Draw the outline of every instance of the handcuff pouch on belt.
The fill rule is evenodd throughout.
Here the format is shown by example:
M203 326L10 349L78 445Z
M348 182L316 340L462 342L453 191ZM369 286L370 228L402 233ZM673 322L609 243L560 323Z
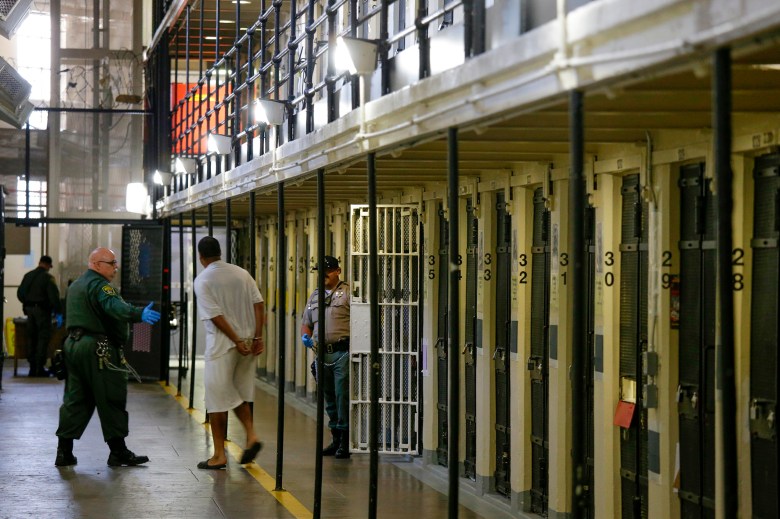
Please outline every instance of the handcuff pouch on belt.
M115 365L111 360L111 350L114 346L106 335L98 334L91 334L81 328L74 328L69 331L69 337L75 341L77 341L86 335L90 335L96 339L96 347L95 351L98 358L98 369L101 370L105 368L109 370L122 372L134 376L140 384L142 381L138 373L129 363L125 358L122 348L116 347L117 352L121 366Z

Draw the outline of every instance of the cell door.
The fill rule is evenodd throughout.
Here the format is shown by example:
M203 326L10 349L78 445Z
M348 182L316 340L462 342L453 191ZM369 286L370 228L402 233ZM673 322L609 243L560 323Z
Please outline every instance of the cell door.
M777 518L780 514L780 504L777 491L778 483L779 452L777 442L778 360L778 346L780 339L780 251L777 244L780 237L780 154L772 154L756 158L754 169L755 194L754 199L754 236L751 242L753 253L752 313L751 318L750 403L751 457L753 516L758 519ZM735 251L734 262L739 261L739 251ZM735 289L739 288L736 284L742 280L735 279Z
M476 393L477 345L481 338L481 332L477 326L477 265L478 243L478 221L476 217L473 203L468 199L467 204L467 238L466 261L466 285L464 322L465 328L464 366L465 376L465 424L466 434L464 466L464 476L476 482L476 450L477 445L476 436L476 422L477 402Z
M681 168L679 182L681 206L680 237L680 306L678 407L679 419L681 516L685 518L714 517L715 513L715 408L714 388L715 350L716 251L715 247L716 215L715 200L710 191L710 180L704 178L704 164L696 164Z
M510 471L511 452L510 447L510 409L511 391L509 365L510 354L511 316L511 217L508 213L504 192L497 192L496 197L496 226L497 238L495 274L496 278L495 323L495 336L496 344L493 357L495 365L495 445L496 455L495 488L498 493L508 497L511 496Z
M624 176L621 193L622 205L620 307L620 376L621 400L635 404L630 428L621 430L621 478L622 518L627 519L647 518L648 483L647 476L648 467L647 446L647 414L642 405L642 389L646 379L642 375L642 356L647 346L647 279L648 275L647 244L647 209L641 201L639 175Z
M437 334L436 346L437 356L437 399L438 433L437 461L439 465L447 466L448 462L448 350L449 346L448 337L448 324L447 313L449 301L448 297L449 281L449 258L448 254L449 238L449 225L443 208L443 204L439 204L438 216L439 214L438 289Z
M531 512L547 516L548 494L548 471L549 449L548 439L549 383L548 375L549 357L549 323L551 258L550 253L550 212L546 209L542 187L534 191L533 206L533 220L531 286L531 355L528 360L528 370L531 382L531 433L532 469Z
M370 374L370 308L369 283L378 282L380 379L379 388L379 453L419 454L420 447L418 427L419 393L418 360L419 328L420 222L417 206L377 205L378 271L377 280L371 280L368 273L369 245L369 221L368 206L354 204L351 208L350 270L351 312L350 440L352 452L369 452Z
M594 361L595 353L595 277L596 273L595 256L596 247L595 236L595 208L587 207L585 218L586 227L585 238L585 285L587 292L585 315L586 319L585 326L586 363L584 367L586 375L586 397L587 407L585 432L587 448L586 472L585 479L588 485L586 496L587 508L586 519L594 518L594 490L595 486L594 475L594 446L595 442L594 433L594 383L595 365Z

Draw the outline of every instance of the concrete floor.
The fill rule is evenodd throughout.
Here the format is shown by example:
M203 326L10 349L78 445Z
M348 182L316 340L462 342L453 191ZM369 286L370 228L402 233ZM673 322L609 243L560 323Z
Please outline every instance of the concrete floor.
M95 415L82 439L75 443L76 467L55 468L57 413L62 397L63 383L54 379L13 377L12 366L5 362L0 397L0 518L41 517L64 518L213 518L217 517L286 518L313 516L316 421L288 404L285 413L285 445L283 475L284 492L275 492L277 398L259 388L255 395L255 425L264 446L255 463L242 467L238 462L244 442L242 426L231 416L228 435L236 441L228 445L228 470L208 471L196 469L197 463L211 456L211 439L208 427L203 425L202 375L196 370L195 410L187 411L189 380L185 378L182 385L184 396L176 399L176 388L155 383L129 384L130 435L126 443L135 453L149 455L150 463L139 467L110 468L106 464L108 451ZM447 497L419 481L391 460L380 458L378 501L380 518L410 517L438 518L447 516ZM322 517L365 518L368 514L369 455L353 455L350 460L324 459ZM461 506L458 517L469 519L483 517ZM26 368L20 363L19 375L26 375ZM176 371L171 371L171 382L176 382Z

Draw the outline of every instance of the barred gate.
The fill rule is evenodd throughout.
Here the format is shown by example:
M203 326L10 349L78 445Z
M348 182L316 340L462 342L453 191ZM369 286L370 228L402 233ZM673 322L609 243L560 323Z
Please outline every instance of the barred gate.
M418 328L420 253L420 224L417 206L379 205L377 209L379 319L379 349L380 371L379 402L380 407L379 452L394 454L418 454L420 441L418 428L419 384L418 346L420 332ZM350 241L351 335L350 439L352 452L369 452L370 366L370 311L368 262L369 256L369 213L367 205L352 205L350 223L352 237Z

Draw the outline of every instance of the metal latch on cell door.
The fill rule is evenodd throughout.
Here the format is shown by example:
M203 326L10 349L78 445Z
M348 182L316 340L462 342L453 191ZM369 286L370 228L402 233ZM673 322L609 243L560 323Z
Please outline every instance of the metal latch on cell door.
M677 398L679 414L687 418L697 418L699 413L700 398L698 386L686 384L679 384L677 390Z
M750 411L750 432L753 437L775 441L776 436L776 402L769 400L756 398L751 400Z
M470 366L474 364L475 358L475 347L473 342L467 342L462 351L462 354L465 355L465 363Z
M543 356L531 356L528 360L527 368L530 374L531 380L543 380Z
M435 347L437 350L438 358L443 359L447 359L447 353L446 342L444 338L440 336L437 340Z

